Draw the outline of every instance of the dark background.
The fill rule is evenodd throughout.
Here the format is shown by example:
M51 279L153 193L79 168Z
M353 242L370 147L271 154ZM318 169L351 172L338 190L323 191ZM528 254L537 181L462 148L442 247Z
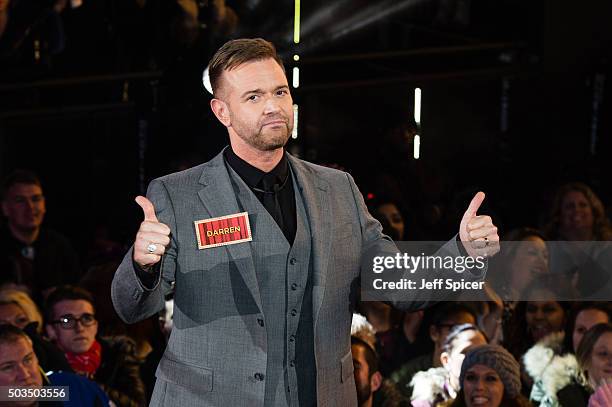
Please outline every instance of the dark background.
M537 226L544 216L553 192L562 183L581 180L591 186L608 207L612 196L610 70L612 3L606 0L519 0L301 1L301 44L293 44L293 1L226 1L238 17L238 28L228 35L212 34L203 11L198 41L186 46L173 36L174 1L149 1L139 8L129 0L114 1L86 0L80 9L62 11L65 45L57 55L50 51L39 60L33 57L36 35L46 35L39 25L15 49L5 46L0 71L0 176L16 168L30 168L41 174L48 206L46 223L68 235L84 251L100 233L120 242L129 242L142 216L133 200L152 178L211 159L227 142L226 131L214 119L208 105L210 97L201 84L201 72L217 46L232 37L261 36L274 42L284 57L288 74L294 66L300 67L300 87L291 91L300 109L298 138L287 147L298 155L313 162L337 165L352 173L364 194L411 197L403 206L414 209L412 217L426 216L429 203L444 207L452 218L467 205L476 187L487 192L487 212L494 214L502 232L516 226ZM399 126L411 127L414 87L422 87L421 159L412 158L412 137L395 139L389 135ZM411 235L409 226L407 239L438 238L450 231L443 229ZM296 66L292 54L301 55Z

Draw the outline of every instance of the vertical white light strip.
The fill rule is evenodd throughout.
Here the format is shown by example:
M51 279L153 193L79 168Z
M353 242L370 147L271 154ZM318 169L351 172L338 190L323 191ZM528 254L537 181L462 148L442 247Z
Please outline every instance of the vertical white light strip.
M414 118L417 125L419 125L421 121L421 89L419 88L415 88L414 97Z
M417 132L420 132L421 114L421 88L415 88L414 95L414 119L416 123L417 127ZM420 135L415 134L414 138L413 147L414 148L413 155L414 159L420 159Z
M299 69L298 67L294 67L293 69L292 84L294 88L298 88L299 86Z
M298 105L294 103L293 108L294 120L292 133L291 137L294 139L297 139L298 135Z
M295 44L298 44L300 41L300 0L295 0L294 13L294 37L293 39Z

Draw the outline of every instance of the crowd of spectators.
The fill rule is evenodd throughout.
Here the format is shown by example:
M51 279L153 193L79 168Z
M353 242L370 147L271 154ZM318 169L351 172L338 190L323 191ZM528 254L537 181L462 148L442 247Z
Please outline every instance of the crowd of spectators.
M209 57L210 49L237 29L239 20L235 11L222 0L206 1L184 0L169 1L145 0L112 1L96 0L46 0L33 2L24 0L1 0L0 5L0 65L4 80L28 80L53 77L162 70L178 64L200 67Z
M493 259L501 279L499 286L488 287L486 302L447 301L425 310L402 314L383 302L358 302L361 325L351 332L356 390L360 406L535 406L554 407L609 406L612 392L612 303L601 301L577 301L581 295L609 282L609 262L578 264L567 259L551 241L595 242L591 259L607 258L611 249L601 242L612 240L612 232L604 205L590 187L580 182L560 186L542 225L522 225L503 234L502 241L516 242ZM154 373L172 329L172 297L160 314L133 326L124 325L112 309L109 284L119 261L130 243L99 238L87 252L79 252L73 243L60 232L45 226L46 205L43 185L35 173L18 169L5 177L0 188L2 215L0 223L0 386L71 386L71 405L79 406L96 405L139 406L148 404L155 380ZM201 1L189 0L163 1L0 0L0 71L4 80L30 80L42 77L97 73L163 70L167 79L179 81L174 97L183 98L187 92L202 92L190 85L199 82L211 50L238 30L238 14L222 0ZM390 179L396 174L410 173L405 162L392 154L406 155L404 139L411 139L417 130L406 123L388 134L389 143L381 143L391 173L373 177L379 189L396 193L365 197L371 213L382 223L384 232L395 240L436 240L447 235L446 223L454 225L455 207L463 207L463 192L444 201L445 186L426 179ZM409 186L411 182L424 183L426 206ZM604 267L595 274L588 267ZM460 0L441 3L461 5Z
M588 186L578 183L561 186L551 209L549 221L539 229L525 227L506 232L505 239L516 243L493 259L502 264L504 293L489 287L486 301L445 301L425 310L402 314L383 302L358 302L356 311L362 314L360 327L354 329L352 343L356 389L361 406L538 406L586 406L605 399L612 389L606 387L612 371L612 303L601 301L578 301L559 299L559 287L570 293L577 293L581 283L580 275L561 278L555 272L551 236L578 244L593 242L605 245L611 233L603 204ZM69 239L44 225L46 210L44 188L36 174L25 170L17 170L5 177L1 188L2 222L0 229L0 365L36 364L36 374L15 368L15 374L5 376L0 370L0 384L41 386L78 381L84 399L97 403L110 401L119 406L146 406L155 381L154 372L172 329L172 297L159 315L134 326L125 326L115 314L110 301L110 281L123 250L115 250L131 242L111 242L112 250L93 250L78 254ZM380 221L385 232L396 239L410 240L410 230L404 222L400 204L381 199L369 199L370 210ZM97 253L93 264L87 257L87 253ZM572 272L580 274L587 271L579 267ZM99 253L108 253L102 262Z
M441 302L428 310L398 315L385 303L362 302L359 306L360 315L352 334L359 346L369 346L370 357L362 358L364 351L354 352L355 371L359 400L362 406L410 405L415 406L603 406L610 402L612 334L611 329L612 303L605 301L585 301L581 296L593 289L586 284L596 279L598 285L609 282L610 264L605 260L610 252L610 225L602 201L586 184L574 182L559 187L545 221L538 229L530 225L513 229L502 235L502 250L491 262L501 279L494 288L488 286L486 302L461 301ZM398 232L398 226L404 226L400 202L372 197L369 210L379 219L387 235L411 240L409 227ZM578 248L589 255L569 261L567 248ZM382 391L382 383L394 386L400 397L384 397L389 390ZM363 384L363 360L369 361L369 384ZM370 389L370 397L366 397L365 389Z

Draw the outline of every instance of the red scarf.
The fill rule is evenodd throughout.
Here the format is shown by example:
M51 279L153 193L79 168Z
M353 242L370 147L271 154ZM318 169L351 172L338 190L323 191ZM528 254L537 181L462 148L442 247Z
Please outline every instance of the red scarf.
M95 340L89 350L83 353L77 354L70 352L66 352L66 357L68 362L74 371L78 374L86 376L92 379L101 362L101 357L102 349L100 343L96 340Z

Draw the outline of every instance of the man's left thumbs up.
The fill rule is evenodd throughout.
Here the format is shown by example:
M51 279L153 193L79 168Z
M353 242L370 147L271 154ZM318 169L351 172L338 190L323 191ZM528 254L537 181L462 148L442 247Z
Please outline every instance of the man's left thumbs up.
M459 237L469 255L473 257L480 256L486 256L490 257L499 251L499 237L497 233L497 228L493 223L491 217L486 215L477 215L477 212L485 198L484 192L478 192L473 198L468 208L464 214L460 224Z

